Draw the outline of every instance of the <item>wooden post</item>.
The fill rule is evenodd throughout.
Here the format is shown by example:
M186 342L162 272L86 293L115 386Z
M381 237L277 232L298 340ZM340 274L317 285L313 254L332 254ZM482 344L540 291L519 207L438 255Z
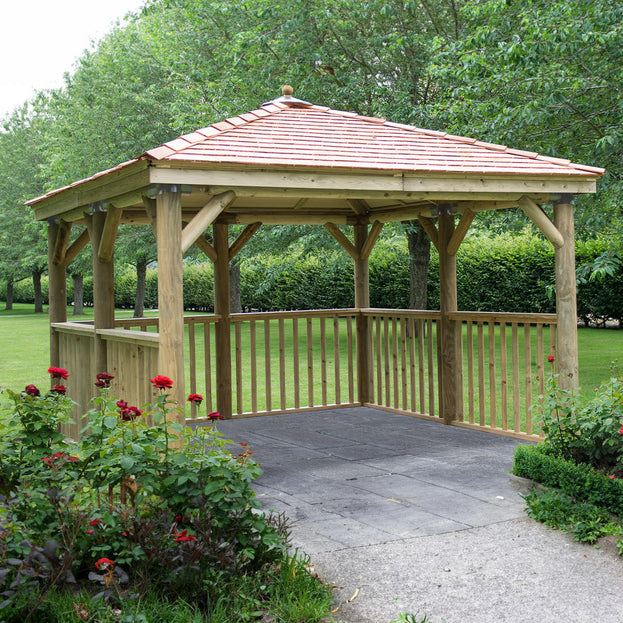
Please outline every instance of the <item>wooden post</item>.
M99 257L99 250L106 219L106 212L97 212L87 216L87 226L92 247L93 257L93 292L94 314L94 330L114 328L114 265L112 261L102 261ZM95 375L107 371L107 346L105 341L96 334L94 342L94 355Z
M228 224L216 223L213 226L214 247L216 252L216 260L214 266L214 312L221 317L215 327L216 367L217 410L225 418L232 418L232 375L231 352L230 317L229 251L228 236Z
M159 323L159 342L158 373L171 378L174 386L169 392L171 399L176 401L182 410L177 416L178 421L183 424L186 420L183 411L185 404L184 353L183 276L181 239L182 235L182 220L181 193L174 191L165 190L156 196L157 228L158 287Z
M448 245L454 233L454 217L449 214L440 214L438 220L440 291L440 309L441 315L438 338L440 342L441 365L439 366L440 372L440 394L441 398L440 411L445 424L449 424L458 417L459 403L458 399L460 374L458 362L458 347L456 331L456 322L449 319L447 314L458 310L457 297L456 262L456 256L448 254Z
M369 401L370 372L369 363L369 318L359 312L356 321L357 367L358 402L363 404ZM369 284L369 263L367 257L361 257L361 251L367 239L368 229L367 224L356 224L354 228L354 246L359 251L359 255L354 261L355 307L359 310L370 307Z
M557 324L557 367L561 388L575 388L579 386L578 373L577 307L576 294L575 245L573 204L571 195L562 195L560 201L554 205L554 223L564 240L563 247L555 249L555 269Z
M61 228L59 224L51 219L48 223L48 265L49 287L49 323L63 322L67 322L66 268L64 263L54 263L56 242ZM50 365L58 367L61 365L58 335L52 327L50 327Z

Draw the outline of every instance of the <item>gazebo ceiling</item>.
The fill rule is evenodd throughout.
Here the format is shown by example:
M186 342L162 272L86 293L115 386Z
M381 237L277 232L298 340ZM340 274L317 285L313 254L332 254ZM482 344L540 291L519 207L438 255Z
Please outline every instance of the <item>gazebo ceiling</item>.
M237 197L218 218L219 223L341 223L403 220L420 216L433 216L441 210L459 213L516 206L523 195L538 203L549 201L552 195L595 192L596 180L605 170L466 138L390 122L302 102L285 91L286 95L258 109L214 124L150 150L139 157L28 202L40 221L57 215L67 222L82 221L84 213L105 208L107 203L123 210L122 223L148 223L144 197L153 197L164 187L181 189L184 218L189 220L213 196L232 189Z

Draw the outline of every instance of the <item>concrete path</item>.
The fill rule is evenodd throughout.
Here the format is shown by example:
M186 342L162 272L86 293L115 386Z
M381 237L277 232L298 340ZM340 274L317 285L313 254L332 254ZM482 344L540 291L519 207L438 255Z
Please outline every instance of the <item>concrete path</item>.
M286 513L291 522L293 546L307 553L321 579L335 586L335 620L350 623L387 623L405 612L427 617L427 623L569 622L623 623L623 561L607 552L573 542L570 537L526 519L520 491L526 484L509 474L517 440L365 408L351 408L218 422L218 430L231 440L248 443L265 474L253 486L263 508Z

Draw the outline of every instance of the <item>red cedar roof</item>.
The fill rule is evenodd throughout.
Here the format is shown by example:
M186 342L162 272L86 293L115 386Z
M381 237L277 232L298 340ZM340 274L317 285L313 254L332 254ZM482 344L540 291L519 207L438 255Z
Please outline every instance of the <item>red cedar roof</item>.
M309 167L313 168L387 170L410 172L534 175L603 175L604 169L572 163L568 160L546 157L533 152L528 152L435 131L427 130L313 105L290 104L278 101L264 105L261 109L222 121L178 138L146 152L144 156L155 160L269 167Z
M139 161L190 163L277 169L287 167L340 170L395 171L405 173L493 175L500 174L515 176L567 176L593 178L604 174L605 169L572 163L568 160L555 158L437 131L424 129L311 104L294 99L281 98L263 105L260 109L233 117L180 137L148 151L141 156L26 202L30 206L44 199L126 167Z

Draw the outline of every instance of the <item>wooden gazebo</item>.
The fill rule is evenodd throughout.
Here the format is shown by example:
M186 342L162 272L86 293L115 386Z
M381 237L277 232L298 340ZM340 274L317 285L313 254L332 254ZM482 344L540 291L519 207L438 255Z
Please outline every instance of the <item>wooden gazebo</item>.
M69 368L72 397L84 406L94 392L94 375L105 370L116 375L114 391L139 404L150 399L149 377L161 373L174 379L174 396L182 403L204 377L208 408L227 416L341 405L370 405L467 426L479 426L516 435L533 433L516 413L535 397L529 383L543 367L543 357L554 351L561 380L578 383L573 194L594 192L602 169L465 138L340 111L300 101L285 87L283 96L259 108L180 137L120 165L30 201L37 219L49 222L50 364ZM305 405L296 388L292 404L285 398L286 387L279 387L278 408L246 404L241 385L248 373L241 370L243 358L252 356L250 377L257 374L255 356L239 339L241 323L248 321L254 349L256 324L264 322L266 341L271 319L279 324L281 350L284 319L292 319L298 345L297 313L311 326L311 312L266 315L230 314L229 263L261 225L310 224L326 227L354 260L355 301L352 309L317 312L316 319L348 319L347 342L333 339L334 359L348 358L348 373L334 372L336 388L348 380L347 388L328 401L325 389L327 373L323 367L322 400L312 399L312 380ZM521 208L556 248L556 315L479 314L457 311L456 253L471 223L480 211ZM384 223L418 218L440 254L440 311L369 310L368 259ZM113 251L118 227L150 223L156 235L158 254L159 317L149 322L115 320ZM214 262L214 316L184 317L181 257L194 244ZM89 241L94 253L94 323L66 322L66 267ZM204 361L198 365L194 336L202 326L206 340ZM228 232L231 224L247 225L242 234L230 243ZM499 403L500 396L507 404L493 421L485 411ZM502 349L494 364L485 355L493 353L492 338ZM554 205L553 223L539 205L546 203ZM185 365L185 324L192 360ZM86 227L69 246L71 227ZM313 369L315 356L310 345L306 364ZM201 235L212 225L212 245ZM425 343L422 336L435 334L435 343ZM202 376L196 366L213 367ZM277 383L284 383L282 360ZM475 413L469 405L481 399ZM294 377L299 384L298 358Z

